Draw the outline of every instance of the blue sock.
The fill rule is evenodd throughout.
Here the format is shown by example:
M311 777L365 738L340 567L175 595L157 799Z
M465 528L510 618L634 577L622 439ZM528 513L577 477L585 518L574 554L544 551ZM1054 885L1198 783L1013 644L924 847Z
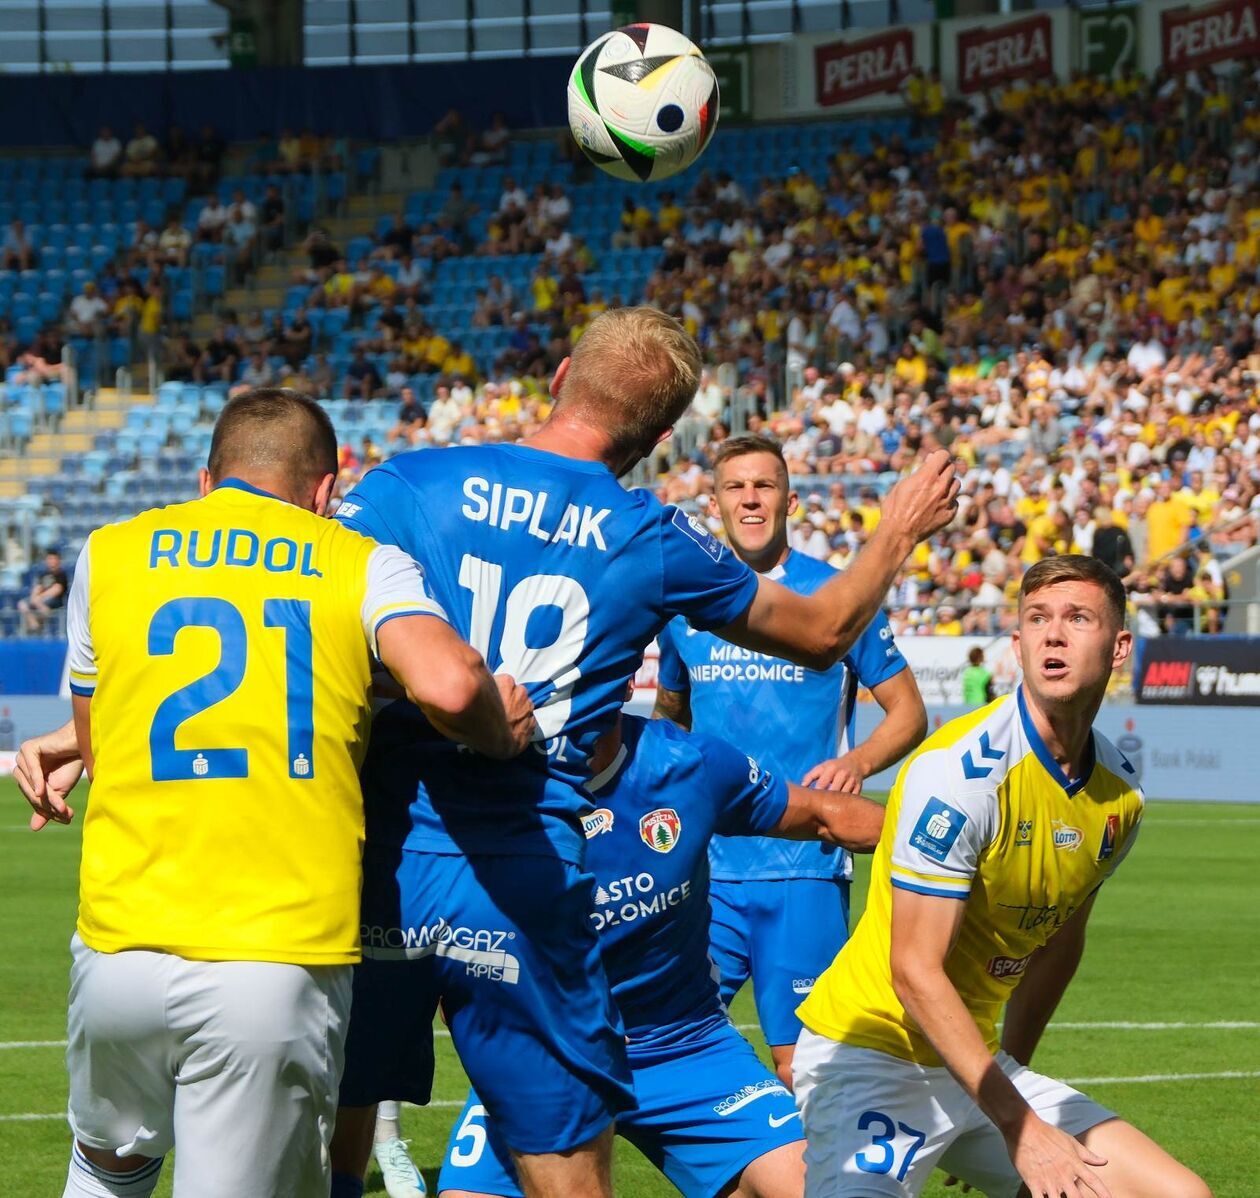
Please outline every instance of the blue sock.
M341 1173L333 1173L330 1198L363 1198L365 1184L363 1179L352 1175Z

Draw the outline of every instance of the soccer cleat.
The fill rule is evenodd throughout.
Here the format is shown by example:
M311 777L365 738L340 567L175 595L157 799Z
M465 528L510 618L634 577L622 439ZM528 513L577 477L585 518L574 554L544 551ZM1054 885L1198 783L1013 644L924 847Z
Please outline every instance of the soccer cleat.
M374 1155L383 1177L386 1192L390 1198L425 1198L428 1192L422 1175L411 1159L407 1150L407 1141L394 1137L374 1145Z

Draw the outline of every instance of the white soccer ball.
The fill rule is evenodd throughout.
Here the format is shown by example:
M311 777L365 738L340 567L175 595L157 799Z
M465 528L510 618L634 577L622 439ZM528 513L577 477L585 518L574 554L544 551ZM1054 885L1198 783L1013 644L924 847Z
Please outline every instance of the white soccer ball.
M667 178L687 168L703 152L718 122L719 86L712 67L692 42L668 26L643 23L625 26L600 37L583 51L572 70L568 86L568 109L571 131L588 159L610 174L629 181L653 181Z

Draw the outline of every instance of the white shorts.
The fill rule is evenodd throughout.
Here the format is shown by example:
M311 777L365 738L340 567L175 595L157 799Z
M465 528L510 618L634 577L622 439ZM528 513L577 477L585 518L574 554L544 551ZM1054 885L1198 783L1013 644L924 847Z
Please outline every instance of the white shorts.
M805 1198L915 1198L936 1166L959 1177L990 1198L1015 1198L1021 1185L1001 1134L945 1068L929 1068L880 1052L839 1043L805 1028L798 1041L793 1062L795 1093L807 1137ZM1031 1071L1001 1051L995 1059L1038 1116L1075 1137L1115 1114L1067 1085Z
M351 966L312 967L260 962L199 962L149 950L98 954L77 937L73 937L67 1058L70 1081L69 1119L74 1136L88 1147L157 1158L177 1144L174 1186L181 1198L296 1198L328 1194L331 1180L328 1152L334 1121L351 997Z

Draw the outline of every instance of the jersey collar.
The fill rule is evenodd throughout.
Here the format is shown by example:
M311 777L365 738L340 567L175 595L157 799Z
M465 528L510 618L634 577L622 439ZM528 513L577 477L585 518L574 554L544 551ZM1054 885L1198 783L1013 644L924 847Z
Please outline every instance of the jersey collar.
M1060 785L1069 797L1074 796L1084 787L1093 771L1096 757L1094 733L1091 729L1084 756L1080 775L1074 779L1067 779L1063 770L1055 759L1035 725L1027 708L1023 687L1019 686L1016 693L1019 714L1024 733L1034 754L1054 781Z
M594 793L608 785L615 777L621 769L628 755L628 748L623 739L613 760L602 771L587 782L586 789L592 793Z
M281 498L273 493L257 487L241 479L234 477L229 477L217 483L213 490L232 489L244 491L254 495L284 502Z

